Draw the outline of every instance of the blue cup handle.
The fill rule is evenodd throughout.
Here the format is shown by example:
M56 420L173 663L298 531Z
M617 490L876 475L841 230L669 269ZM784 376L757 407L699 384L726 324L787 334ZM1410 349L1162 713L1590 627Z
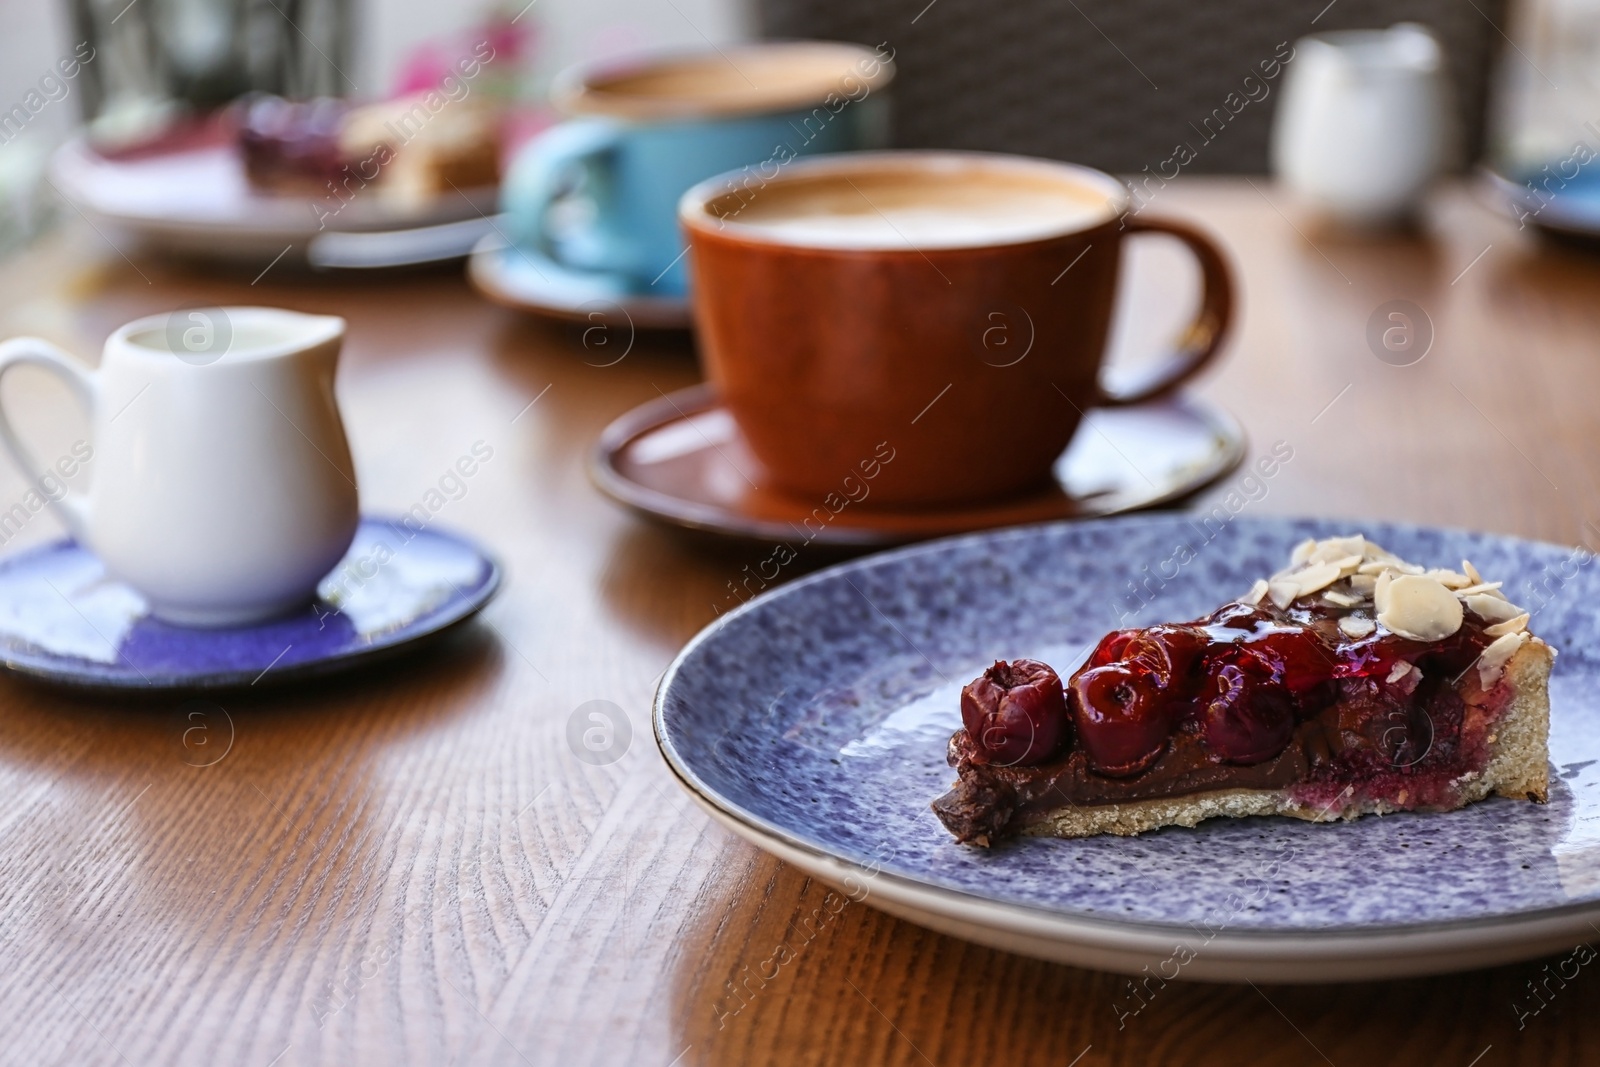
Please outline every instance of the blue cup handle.
M603 119L583 118L564 122L541 133L518 154L504 182L501 208L506 214L512 240L566 266L581 266L564 262L545 228L551 206L567 187L574 172L585 172L596 195L598 216L605 217L606 159L619 144L622 130L617 124Z

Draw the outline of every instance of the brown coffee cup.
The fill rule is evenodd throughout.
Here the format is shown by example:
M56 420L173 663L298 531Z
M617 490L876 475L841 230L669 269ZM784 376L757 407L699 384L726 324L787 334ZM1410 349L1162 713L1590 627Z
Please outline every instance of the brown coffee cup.
M678 212L690 246L693 309L705 371L773 488L818 500L873 470L869 507L946 507L1013 497L1050 486L1052 469L1090 407L1142 403L1174 390L1213 359L1231 320L1234 287L1223 255L1211 240L1185 225L1130 216L1127 189L1108 174L1069 164L996 154L898 151L815 157L760 173L712 178L685 193ZM1132 389L1112 392L1100 380L1124 237L1144 231L1169 235L1184 243L1198 259L1204 281L1200 309L1174 352Z

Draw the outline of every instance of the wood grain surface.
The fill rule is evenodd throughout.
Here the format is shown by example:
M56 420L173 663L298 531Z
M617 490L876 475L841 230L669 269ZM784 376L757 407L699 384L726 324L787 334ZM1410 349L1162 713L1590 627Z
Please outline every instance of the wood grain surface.
M431 649L345 679L220 699L196 721L185 701L84 699L0 678L0 1062L11 1064L632 1064L1056 1064L1536 1065L1593 1062L1600 1043L1600 971L1590 966L1523 1009L1548 960L1439 979L1312 988L1168 984L1135 1016L1117 1019L1125 980L978 948L849 903L718 829L672 781L649 736L649 697L675 650L708 621L747 556L646 525L597 496L584 475L585 451L611 417L698 377L691 348L640 335L627 355L479 300L453 270L349 281L274 268L263 279L123 257L78 221L0 269L0 335L40 334L91 358L114 325L188 304L265 303L347 316L351 326L339 386L367 511L404 511L478 440L494 454L436 520L480 538L506 562L508 586L478 621ZM1221 237L1239 271L1245 303L1229 356L1201 387L1247 425L1253 456L1282 439L1295 453L1248 511L1429 521L1599 546L1600 404L1600 259L1531 241L1454 189L1439 196L1418 233L1363 241L1310 230L1262 181L1183 179L1148 209L1196 220ZM1188 288L1164 250L1149 250L1129 267L1139 276L1120 324L1125 349L1183 319ZM6 404L46 461L86 432L63 388L21 371L7 379ZM1410 367L1380 362L1365 339L1373 310L1395 298L1421 305L1436 334L1427 357ZM621 707L632 738L600 766L579 760L568 730L576 710L598 699ZM60 534L42 513L3 546L7 552ZM24 485L8 464L0 474L0 506L21 498ZM1226 498L1237 478L1208 493L1203 507Z

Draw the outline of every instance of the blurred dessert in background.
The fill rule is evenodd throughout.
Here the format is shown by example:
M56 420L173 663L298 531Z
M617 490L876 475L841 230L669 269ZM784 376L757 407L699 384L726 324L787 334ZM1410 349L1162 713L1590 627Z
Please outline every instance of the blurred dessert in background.
M450 100L438 93L415 93L390 100L360 106L327 97L298 102L260 93L241 101L237 114L237 141L248 180L256 189L275 193L310 196L347 195L371 185L382 194L403 202L418 202L448 191L494 185L499 181L500 138L498 109L474 100Z

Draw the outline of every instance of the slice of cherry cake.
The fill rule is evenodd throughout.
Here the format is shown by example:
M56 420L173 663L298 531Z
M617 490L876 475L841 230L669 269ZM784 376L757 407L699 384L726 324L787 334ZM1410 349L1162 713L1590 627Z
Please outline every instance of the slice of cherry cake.
M962 690L962 728L952 736L947 754L960 779L932 808L958 840L986 846L1014 834L1054 835L1135 834L1165 825L1192 826L1212 816L1286 815L1321 823L1370 813L1453 810L1494 793L1543 802L1547 792L1548 678L1555 651L1526 630L1529 617L1464 560L1461 571L1423 569L1358 536L1305 541L1294 549L1289 567L1202 620L1112 632L1065 685L1048 665L1030 660L1000 661Z

